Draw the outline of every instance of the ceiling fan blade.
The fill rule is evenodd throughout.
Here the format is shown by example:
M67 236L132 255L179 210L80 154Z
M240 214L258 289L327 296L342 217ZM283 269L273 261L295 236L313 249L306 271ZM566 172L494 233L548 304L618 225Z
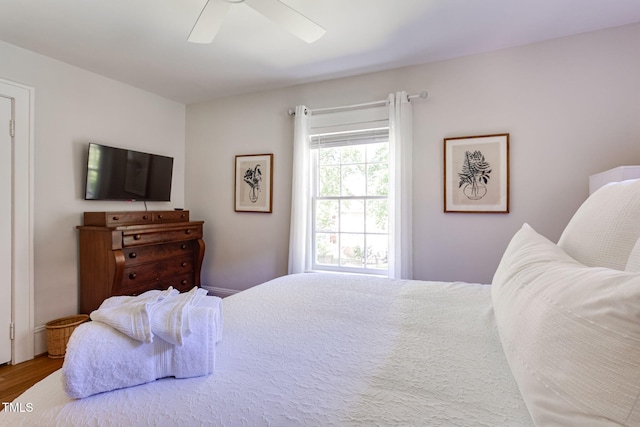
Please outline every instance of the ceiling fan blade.
M219 30L225 17L232 4L225 1L219 0L208 0L195 23L188 38L188 42L199 43L211 43Z
M313 43L325 34L326 30L317 24L290 7L277 0L244 0L246 4L255 10L282 27L289 32L308 43Z

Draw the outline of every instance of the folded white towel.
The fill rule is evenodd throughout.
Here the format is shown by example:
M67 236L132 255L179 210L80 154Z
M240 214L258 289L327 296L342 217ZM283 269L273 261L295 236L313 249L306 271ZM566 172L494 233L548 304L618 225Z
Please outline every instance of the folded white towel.
M204 289L195 287L190 291L185 293L169 296L159 304L153 307L151 314L151 332L171 344L179 345L183 345L183 338L190 334L190 318L189 314L190 308L196 305L208 292Z
M186 378L211 374L215 368L215 350L217 342L222 338L216 320L221 314L221 298L210 296L212 297L203 297L197 305L189 310L189 316L191 320L191 332L188 337L183 338L183 346L164 344L170 351L163 352L163 356L156 362L156 378L171 376L178 378Z
M215 368L215 344L220 340L222 323L221 300L216 297L202 297L198 304L189 310L191 332L188 337L183 337L183 346L173 345L159 338L150 343L143 343L127 336L99 321L88 322L79 326L70 337L62 370L63 386L68 396L74 398L83 398L94 394L137 385L170 376L185 378L211 374Z
M121 296L111 297L102 302L99 308L90 314L92 320L105 323L126 335L136 340L146 343L150 343L153 339L153 335L151 327L151 315L157 306L163 303L168 297L177 295L178 291L170 287L165 291L155 290L150 290L136 297L126 296Z

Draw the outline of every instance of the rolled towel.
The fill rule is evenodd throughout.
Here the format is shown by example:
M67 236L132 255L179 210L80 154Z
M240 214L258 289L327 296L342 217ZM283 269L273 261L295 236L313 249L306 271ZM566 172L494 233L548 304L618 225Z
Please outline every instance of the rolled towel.
M155 380L156 376L155 364L157 359L156 348L160 343L142 343L123 334L108 325L98 321L92 321L81 325L75 329L69 340L62 369L63 381L63 387L67 395L72 398L83 398L98 393L145 383Z
M158 338L151 343L143 343L125 335L106 324L98 321L89 322L79 326L70 337L62 370L63 388L70 398L82 398L99 393L142 384L166 377L186 378L211 374L215 368L215 344L219 340L218 331L221 326L215 322L221 311L220 299L216 297L203 297L198 305L190 309L191 333L188 337L183 337L183 346L176 346Z
M126 296L117 296L106 299L97 310L93 311L90 315L92 320L105 323L117 330L130 337L141 342L148 343L153 342L153 335L151 327L151 315L157 306L163 303L169 297L178 294L178 291L170 287L166 290L150 290L136 297Z

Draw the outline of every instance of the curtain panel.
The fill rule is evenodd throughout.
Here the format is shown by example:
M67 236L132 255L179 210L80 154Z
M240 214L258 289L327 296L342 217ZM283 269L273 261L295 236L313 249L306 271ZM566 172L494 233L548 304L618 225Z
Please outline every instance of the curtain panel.
M291 222L290 227L289 261L288 274L302 273L311 269L311 233L310 161L309 124L308 109L303 105L296 107L294 129L293 158L292 191Z
M399 279L413 279L412 230L412 148L413 144L412 133L412 107L406 92L402 91L395 94L390 94L388 103L389 111L390 173L390 201L389 216L390 220L389 265L388 277Z

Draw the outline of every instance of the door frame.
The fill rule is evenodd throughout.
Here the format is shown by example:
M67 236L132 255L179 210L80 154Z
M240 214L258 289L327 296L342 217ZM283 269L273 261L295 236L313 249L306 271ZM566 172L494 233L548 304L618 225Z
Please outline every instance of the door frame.
M9 80L0 79L0 93L15 100L14 118L15 122L15 135L13 141L13 213L13 247L12 268L13 272L12 283L12 321L14 325L14 339L12 343L11 365L35 358L34 295L34 187L34 104L35 89Z

